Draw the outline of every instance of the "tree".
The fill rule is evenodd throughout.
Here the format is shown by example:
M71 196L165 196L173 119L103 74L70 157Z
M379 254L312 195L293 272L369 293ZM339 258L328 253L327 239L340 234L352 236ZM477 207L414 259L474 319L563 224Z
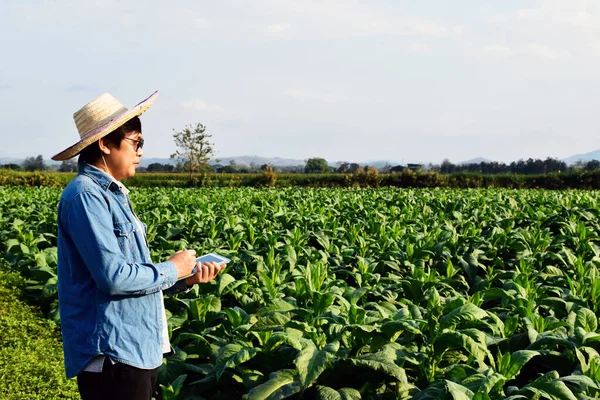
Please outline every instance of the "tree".
M69 159L71 160L66 160L62 162L58 170L60 172L77 172L78 167L77 166L77 162L73 159Z
M46 166L44 161L42 155L38 155L37 157L27 157L24 161L22 165L23 169L26 171L42 171L46 170Z
M347 173L350 165L348 162L344 162L342 163L337 163L338 168L337 168L336 172L339 173Z
M440 172L444 174L448 174L454 172L456 168L456 166L447 159L444 159L441 164L440 168Z
M307 161L304 169L305 173L324 173L328 172L329 168L328 164L326 160L322 158L311 158L307 160Z
M600 161L594 159L589 161L585 164L585 170L592 171L600 168Z
M165 172L169 173L174 171L174 166L170 164L154 163L150 163L152 164L149 164L146 170L148 172Z
M206 128L203 124L197 123L195 127L192 125L186 126L182 131L178 132L174 130L174 138L177 149L175 153L171 155L171 159L178 159L184 169L188 171L190 175L190 180L192 180L193 173L209 169L209 161L213 153L213 144L208 141L213 136L205 132Z
M9 163L9 164L0 165L0 169L18 170L21 170L21 166L17 164L13 163Z

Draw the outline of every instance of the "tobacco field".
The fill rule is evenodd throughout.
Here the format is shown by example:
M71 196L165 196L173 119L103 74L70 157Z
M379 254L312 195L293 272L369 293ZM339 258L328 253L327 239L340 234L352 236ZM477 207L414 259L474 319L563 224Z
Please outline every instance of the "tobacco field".
M577 399L600 398L600 332L598 321L600 306L600 193L592 191L405 189L250 189L143 189L134 189L130 195L136 212L145 225L154 262L162 261L183 247L196 249L198 254L215 251L233 259L216 281L166 299L171 342L178 352L164 361L159 377L161 399L456 399ZM28 279L28 295L53 319L58 320L56 284L56 212L61 189L0 187L0 252L9 265Z

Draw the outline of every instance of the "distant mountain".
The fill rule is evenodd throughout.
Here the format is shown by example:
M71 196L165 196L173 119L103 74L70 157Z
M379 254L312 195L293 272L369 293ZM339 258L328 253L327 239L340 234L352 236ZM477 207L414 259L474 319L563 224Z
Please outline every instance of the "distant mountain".
M276 157L263 157L259 156L243 155L244 156L239 156L216 158L220 161L211 160L210 164L214 165L219 164L223 166L229 165L232 160L238 165L244 165L249 166L252 164L259 166L265 164L269 164L273 166L284 167L304 166L306 160L295 159L291 159ZM150 158L146 159L142 158L140 165L144 168L153 163L170 164L176 165L176 161L171 159L163 158ZM379 168L383 167L387 165L394 166L399 164L398 162L381 160L373 160L375 161L359 162L361 166L370 165ZM328 165L335 167L340 164L346 162L351 163L355 161L328 161Z
M492 161L490 160L482 157L478 157L473 159L461 162L460 161L457 165L479 164L482 162L486 162L487 163Z
M225 157L219 158L219 164L224 166L229 165L232 160L239 165L247 165L254 164L258 166L265 164L282 167L287 167L302 166L306 163L304 159L292 159L276 157L266 157L246 155L241 156ZM370 165L379 168L387 166L405 165L408 163L413 163L427 165L429 162L420 162L403 160L402 162L387 160L371 160L364 162L357 162L362 166ZM600 150L596 150L588 153L574 155L563 159L569 166L578 161L586 162L592 160L600 160ZM147 158L143 157L140 164L144 168L153 163L169 164L173 165L177 164L175 159L157 157L153 158ZM24 161L24 158L10 157L0 157L0 165L13 163L21 165ZM483 162L491 162L488 158L478 157L470 160L459 162L458 165L475 164ZM344 162L352 163L357 161L352 160L338 161L328 161L330 166L335 167ZM61 162L49 160L45 160L47 166L54 167L58 167ZM211 164L217 164L216 160L212 160Z
M270 164L273 166L288 167L304 165L306 161L295 159L289 159L277 157L272 158L247 155L242 156L226 157L218 158L220 165L229 165L232 160L237 164L242 165L247 165L254 164L260 166L264 164ZM214 160L210 164L217 164Z
M373 166L377 168L378 169L380 169L384 167L389 166L391 167L403 164L397 161L383 160L370 160L372 161L363 162L359 162L360 165L365 166Z
M23 159L12 157L0 157L0 164L10 164L12 163L21 165L20 164L25 160Z
M600 150L596 150L588 153L574 155L570 157L563 159L563 161L567 163L569 165L576 163L577 161L581 161L586 162L593 160L600 160Z

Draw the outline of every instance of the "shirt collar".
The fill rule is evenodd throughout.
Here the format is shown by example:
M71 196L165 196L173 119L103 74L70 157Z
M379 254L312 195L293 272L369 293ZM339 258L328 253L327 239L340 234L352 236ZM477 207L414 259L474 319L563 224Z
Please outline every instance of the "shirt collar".
M104 171L93 165L86 163L79 166L79 172L85 174L89 176L93 179L102 187L106 190L113 184L117 186L125 195L129 194L130 190L126 188L124 184L114 178Z

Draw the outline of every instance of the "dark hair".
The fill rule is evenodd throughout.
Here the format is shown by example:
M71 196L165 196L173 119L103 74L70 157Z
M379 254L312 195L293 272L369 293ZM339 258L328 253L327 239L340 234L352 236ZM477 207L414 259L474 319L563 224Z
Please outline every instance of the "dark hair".
M104 137L104 141L108 143L113 144L116 148L120 148L121 141L131 132L142 132L141 125L141 121L139 117L135 117L130 120ZM98 140L85 148L79 153L78 164L86 163L93 164L101 158L101 153Z

